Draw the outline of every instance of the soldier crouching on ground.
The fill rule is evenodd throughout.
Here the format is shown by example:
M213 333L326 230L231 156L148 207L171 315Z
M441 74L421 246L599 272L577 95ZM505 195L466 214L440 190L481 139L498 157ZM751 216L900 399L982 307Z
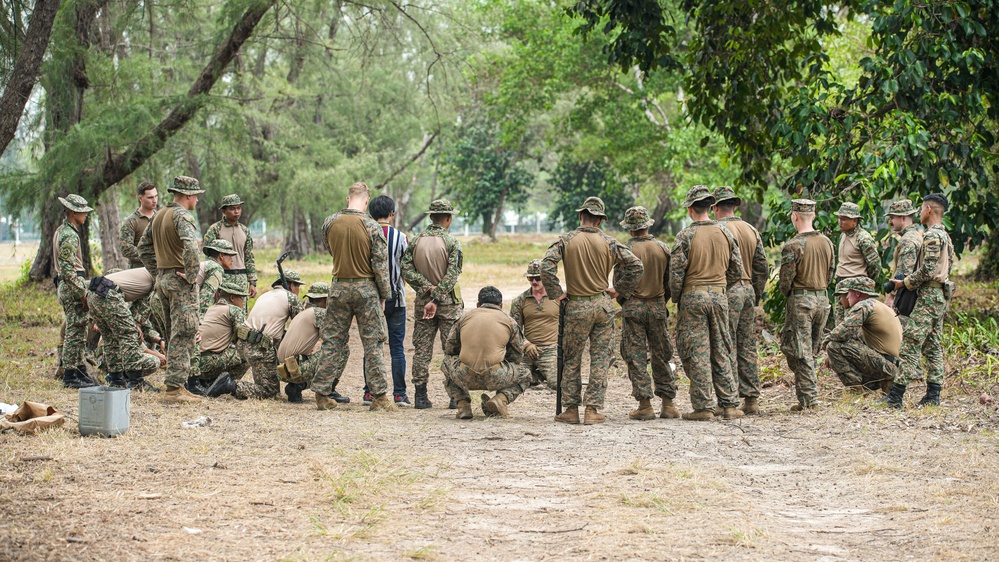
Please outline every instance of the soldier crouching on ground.
M532 374L532 386L543 380L550 389L555 390L557 382L557 355L559 306L557 302L548 298L540 276L541 268L541 259L531 260L525 275L530 283L530 288L513 299L510 308L510 315L522 331L525 337L524 364Z
M457 419L469 419L473 417L470 400L469 390L495 390L495 394L491 399L486 393L481 396L483 413L487 416L507 417L509 405L531 384L530 371L522 364L524 341L519 327L502 309L502 295L496 287L486 286L479 290L476 309L465 313L458 321L445 343L442 369L448 394L458 405Z
M302 403L302 390L309 388L317 373L320 356L316 349L321 339L321 327L325 317L329 290L329 283L317 282L310 286L306 295L309 302L307 307L292 320L277 350L278 372L282 380L286 382L285 390L289 403Z
M894 312L877 299L878 293L873 280L865 276L845 278L837 284L836 293L845 312L843 319L827 336L825 345L827 354L826 366L833 370L846 387L887 391L898 371L899 361L898 357L902 338L902 327Z
M248 289L245 285L241 286L236 279L228 279L222 283L218 290L218 299L205 313L199 329L200 339L199 377L201 386L215 389L213 394L206 391L207 396L214 398L220 396L227 384L213 385L214 381L226 377L237 380L242 378L249 368L249 364L237 348L238 328L246 321L245 299L248 295ZM221 240L215 240L216 245Z

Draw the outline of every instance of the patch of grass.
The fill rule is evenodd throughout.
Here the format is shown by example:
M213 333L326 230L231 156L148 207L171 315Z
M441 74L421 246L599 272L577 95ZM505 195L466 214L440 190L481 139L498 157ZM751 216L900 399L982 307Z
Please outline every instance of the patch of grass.
M418 560L436 560L439 556L437 547L433 545L429 545L405 552L402 556Z

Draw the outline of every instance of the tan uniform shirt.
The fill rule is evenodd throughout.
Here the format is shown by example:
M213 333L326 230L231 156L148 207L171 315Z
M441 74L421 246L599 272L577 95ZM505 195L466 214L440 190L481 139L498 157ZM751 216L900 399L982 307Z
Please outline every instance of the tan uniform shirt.
M540 304L532 294L523 298L522 313L524 325L525 338L536 346L548 346L557 344L558 338L558 324L559 306L557 302L544 296Z
M184 245L174 225L174 215L179 207L167 207L155 215L151 224L153 241L157 268L165 269L185 268L183 257Z
M370 266L371 243L371 236L365 226L362 217L358 215L345 214L338 217L331 224L327 233L327 243L334 261L332 274L334 278L352 279L363 278L373 278L374 274Z
M317 320L315 307L310 307L298 314L290 323L277 351L277 358L279 362L284 362L287 357L297 355L311 355L321 338L320 331Z
M563 258L567 290L568 294L572 296L592 296L605 292L609 286L608 280L615 264L615 258L611 253L606 240L597 232L581 232L566 243Z
M899 357L902 336L902 327L894 311L880 301L875 300L873 311L869 317L865 320L862 331L864 340L867 345L879 353Z
M152 292L154 285L154 279L151 273L143 267L125 270L105 276L117 285L121 291L125 302L132 302L148 295Z
M834 259L831 241L820 233L816 235L807 237L803 253L797 267L796 274L792 284L792 290L800 289L821 291L827 289L829 282L829 272Z
M285 329L285 324L291 316L291 305L289 301L289 291L279 287L271 290L258 297L253 307L248 314L245 324L252 329L260 331L263 327L263 333L276 341L283 337Z
M751 281L752 277L752 270L755 251L758 243L757 235L752 226L745 221L732 219L734 220L728 220L723 224L731 233L738 244L743 266L742 281Z
M839 262L835 274L838 279L865 276L867 275L866 261L863 254L857 245L857 230L855 229L851 235L844 233L841 236L839 246Z
M225 351L232 342L233 327L228 302L220 301L208 308L202 321L199 330L201 334L201 342L200 347L202 352L207 351L219 353Z
M518 328L512 318L496 306L482 306L465 313L459 320L455 329L459 331L461 346L459 357L460 362L476 372L481 373L504 361L508 345Z
M726 276L732 251L732 245L719 225L706 225L698 229L691 240L687 267L683 285L684 289L695 286L727 286Z
M630 245L629 249L643 262L644 271L638 287L632 295L633 298L645 299L662 298L665 294L665 277L669 264L669 253L655 240L642 240Z
M446 273L448 265L448 255L446 245L446 241L443 237L431 236L425 236L415 240L413 248L413 267L429 281L431 285L436 286Z
M240 224L230 225L223 219L218 235L218 239L227 240L231 242L237 254L233 256L232 269L237 270L245 269L245 247L247 239L246 232L241 228Z

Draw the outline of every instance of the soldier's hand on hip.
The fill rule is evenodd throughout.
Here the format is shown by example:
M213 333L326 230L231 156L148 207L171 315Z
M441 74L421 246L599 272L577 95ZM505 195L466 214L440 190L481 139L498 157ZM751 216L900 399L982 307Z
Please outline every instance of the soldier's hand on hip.
M174 273L185 281L188 281L186 274L178 271Z

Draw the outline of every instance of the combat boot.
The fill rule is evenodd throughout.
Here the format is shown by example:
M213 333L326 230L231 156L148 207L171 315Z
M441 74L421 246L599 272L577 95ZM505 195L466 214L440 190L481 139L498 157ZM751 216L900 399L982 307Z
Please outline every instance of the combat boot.
M147 391L156 392L160 392L160 389L150 384L143 378L141 370L126 371L127 379L126 387L135 392L142 392Z
M205 390L205 396L212 398L217 398L225 394L235 395L237 384L231 377L228 372L224 372Z
M201 396L205 396L206 394L207 387L201 379L193 376L189 376L185 385L186 389L193 394Z
M656 415L651 405L651 399L640 399L637 408L629 413L629 418L633 420L645 421L655 419Z
M108 387L117 388L126 388L127 382L126 376L124 372L109 372L106 376L106 383Z
M555 421L557 422L571 424L579 424L580 422L578 406L570 406L565 409L563 413L555 416Z
M917 406L920 407L931 405L935 406L939 406L940 400L941 385L937 383L927 383L926 395L918 402Z
M414 409L428 409L432 408L432 402L428 399L426 385L418 385L415 387L414 404Z
M741 418L746 414L743 411L735 407L724 407L722 414L722 419L729 420Z
M473 412L472 412L470 399L465 399L457 402L458 410L455 415L455 419L462 420L466 420L473 419Z
M886 396L880 402L889 407L896 409L902 409L904 404L903 401L904 394L906 390L906 386L894 383Z
M606 419L606 415L598 413L596 406L586 406L584 414L583 425L593 425L603 423Z
M743 404L741 408L742 412L746 415L760 415L759 401L759 397L746 397Z
M77 367L78 377L83 381L87 383L91 386L98 386L98 384L93 378L89 376L88 371L87 373L86 363L85 363Z
M77 368L66 368L63 372L62 380L64 388L78 389L96 386L96 383L89 380L89 378L84 378Z
M805 404L798 404L791 407L790 410L792 412L804 412L808 410L815 410L819 407L814 403L807 403Z
M662 398L660 418L669 419L675 419L680 418L680 412L675 406L672 399L668 398Z
M327 396L317 392L315 393L316 401L316 405L318 410L332 410L337 408L337 403L333 400Z
M458 407L457 403L454 399L450 399L448 409L457 409Z
M295 383L288 383L285 387L285 392L288 398L288 403L303 403L302 392L304 385Z
M175 387L167 386L164 394L161 400L166 403L200 402L201 398L190 393L183 387Z
M508 398L502 392L498 392L491 400L487 394L481 394L481 406L484 414L488 417L509 417L507 406L509 403ZM460 401L459 408L460 410Z
M703 410L696 410L692 412L685 413L682 415L682 419L690 421L709 421L713 419L714 415L713 411L709 409Z
M373 399L369 407L369 411L396 411L397 408L390 394L386 393L375 395L373 395Z

